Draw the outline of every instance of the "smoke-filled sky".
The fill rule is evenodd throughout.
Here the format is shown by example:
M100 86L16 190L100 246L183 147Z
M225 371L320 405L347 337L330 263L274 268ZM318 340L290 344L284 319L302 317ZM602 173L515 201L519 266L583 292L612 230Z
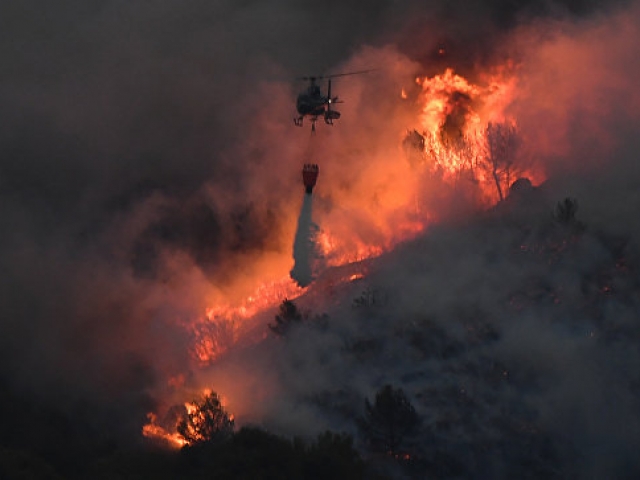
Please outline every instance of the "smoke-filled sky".
M413 175L397 150L404 131L417 127L418 106L399 100L400 90L414 86L414 77L438 74L448 66L472 79L510 59L518 65L518 93L506 111L516 118L524 141L523 156L546 173L546 203L568 196L578 197L583 222L629 240L629 256L638 259L637 134L640 100L635 83L640 71L636 47L640 39L638 2L558 1L368 2L366 6L335 1L315 2L124 2L113 0L57 6L29 0L0 5L0 223L0 352L2 382L71 410L79 403L116 405L124 424L134 429L168 379L192 368L189 333L175 319L193 319L219 298L231 301L249 292L259 275L287 275L291 267L291 249L302 196L299 167L308 160L320 164L321 173L314 195L318 223L342 236L384 244L403 216L396 192ZM419 299L435 288L445 305L449 290L469 292L478 284L520 267L510 263L452 262L450 249L471 249L470 231L453 229L443 241L434 235L436 256L426 268L434 272L427 280L404 273L410 260L403 258L388 276ZM312 143L308 125L298 130L293 124L295 94L306 86L296 76L376 68L375 72L334 82L343 115L333 128L320 124ZM507 358L521 341L534 337L526 350L536 359L551 349L571 374L588 368L564 360L558 337L536 337L533 318L508 332L497 349ZM276 383L291 403L306 391L330 389L319 374L316 387L299 385L309 374L284 371ZM319 341L318 357L309 368L317 374L326 360L320 353L336 347L361 324L359 317ZM471 209L432 191L429 206L445 219ZM495 309L500 292L489 290L470 294L469 303ZM370 372L357 377L359 394L372 390ZM483 241L492 246L502 232L482 231ZM413 314L426 306L402 300L403 309ZM321 427L332 422L300 416L298 421ZM593 423L590 439L604 433L603 420ZM215 376L243 376L228 366ZM270 420L280 415L274 411L257 410ZM625 413L638 401L625 397ZM237 407L249 414L247 402ZM599 384L583 394L605 388Z

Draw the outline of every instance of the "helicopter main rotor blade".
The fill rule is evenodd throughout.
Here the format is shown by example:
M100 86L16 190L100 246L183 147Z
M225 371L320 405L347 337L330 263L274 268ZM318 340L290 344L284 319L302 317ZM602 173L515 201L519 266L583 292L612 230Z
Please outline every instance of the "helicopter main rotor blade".
M364 70L349 72L340 73L325 75L322 77L317 77L320 78L332 78L344 76L354 75L368 73L374 71L378 69L366 69L368 70Z
M372 72L378 69L368 69L366 70L356 71L352 72L348 72L324 75L306 76L297 77L298 80L311 81L326 79L344 76L354 75L367 73Z

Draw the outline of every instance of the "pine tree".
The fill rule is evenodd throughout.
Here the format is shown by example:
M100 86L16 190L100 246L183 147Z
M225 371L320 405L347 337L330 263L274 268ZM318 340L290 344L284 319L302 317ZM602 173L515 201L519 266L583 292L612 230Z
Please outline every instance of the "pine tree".
M365 414L359 423L361 429L371 446L373 450L383 451L392 455L397 454L404 440L418 430L421 420L415 409L407 398L402 389L395 389L390 385L386 385L377 393L373 404L365 398Z
M293 301L285 299L280 306L279 310L279 314L275 316L276 323L268 325L271 331L278 336L283 336L289 331L292 326L301 322L303 318L302 314L298 311L297 307Z

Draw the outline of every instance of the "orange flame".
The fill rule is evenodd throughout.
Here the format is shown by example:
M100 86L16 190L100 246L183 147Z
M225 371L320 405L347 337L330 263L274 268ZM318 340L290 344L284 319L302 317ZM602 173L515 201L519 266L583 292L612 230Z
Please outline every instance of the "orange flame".
M173 418L172 424L163 426L159 424L158 417L154 412L147 413L148 423L142 427L142 433L144 437L154 440L172 448L180 448L191 443L176 431L182 417L178 416ZM184 414L189 415L196 416L196 421L203 416L198 410L198 404L191 402L184 402ZM205 396L211 394L212 389L203 389L201 393ZM221 397L221 404L224 408L226 404L225 399ZM234 415L229 415L230 420L234 419Z
M498 200L495 183L498 172L504 179L503 190L518 176L525 175L535 182L542 179L532 171L514 168L507 174L488 169L483 161L487 156L487 126L493 122L501 122L516 130L515 120L506 117L504 111L513 98L516 85L513 65L509 64L481 77L479 84L475 84L448 68L442 74L431 77L416 76L414 81L422 89L416 100L421 107L417 120L424 142L424 167L432 173L439 171L443 181L453 184L472 175L480 196L486 204ZM430 209L418 201L420 184L415 182L416 173L408 170L406 175L393 185L385 185L386 190L376 191L375 208L389 211L392 221L379 219L379 215L371 214L367 219L375 223L376 234L366 239L356 235L343 220L327 220L316 236L316 243L325 267L339 266L378 256L394 247L399 242L414 237L424 231L432 218ZM201 365L210 364L223 354L243 336L246 321L261 312L276 306L285 298L294 299L306 291L288 278L274 278L267 275L260 280L252 292L239 302L220 301L212 304L201 319L182 323L194 336L193 355ZM385 171L375 171L371 175L386 175ZM406 99L407 93L402 89L401 96Z
M480 76L477 85L448 68L442 74L431 77L418 76L413 79L420 92L411 96L403 89L400 96L405 100L417 103L418 112L414 125L405 125L403 130L397 132L399 141L395 161L375 162L376 168L366 168L355 181L367 185L367 199L336 195L336 200L346 212L349 208L358 210L366 227L357 232L347 216L336 215L324 217L315 239L322 264L328 267L338 266L376 257L424 231L437 215L439 206L424 200L425 192L437 182L440 187L468 190L480 204L487 205L503 197L511 182L524 175L536 184L544 179L543 174L523 164L499 164L491 159L497 148L489 135L502 132L505 137L497 140L510 140L509 135L517 133L517 122L505 113L516 92L517 79L513 65L509 64ZM250 332L250 319L262 312L275 307L285 299L295 299L307 291L295 284L288 276L283 277L283 270L290 268L279 264L277 268L267 268L250 277L259 279L240 300L218 295L200 318L180 321L182 326L193 335L192 353L197 366L209 365ZM145 436L163 438L177 446L184 446L184 441L157 425L157 418L150 413L150 422L142 429ZM401 148L407 128L413 128L417 138L417 162L410 165ZM351 273L339 281L349 282L363 278L367 273ZM174 385L184 384L184 378L177 377L170 381Z
M420 101L423 105L419 120L425 140L425 154L432 162L432 169L437 170L450 182L456 182L462 178L469 178L476 182L486 205L503 198L505 191L517 178L524 176L536 184L544 180L544 175L522 162L513 163L516 144L511 146L512 150L501 152L503 158L499 158L495 146L496 142L506 143L517 139L517 124L515 119L507 116L505 110L515 97L517 79L512 62L507 64L481 76L481 84L473 84L463 77L454 73L453 69L446 69L443 74L432 77L416 78L416 83L422 87Z
M259 284L252 293L238 303L223 302L211 306L207 308L204 316L194 321L182 321L182 325L192 334L194 341L192 347L192 353L200 365L210 364L227 351L245 333L246 321L263 311L276 306L285 299L295 299L305 292L305 289L300 287L288 277L277 279L268 279Z
M148 421L150 422L142 427L142 433L144 437L159 441L173 448L181 448L187 444L187 442L178 432L170 432L156 423L158 419L156 414L151 412L147 414Z

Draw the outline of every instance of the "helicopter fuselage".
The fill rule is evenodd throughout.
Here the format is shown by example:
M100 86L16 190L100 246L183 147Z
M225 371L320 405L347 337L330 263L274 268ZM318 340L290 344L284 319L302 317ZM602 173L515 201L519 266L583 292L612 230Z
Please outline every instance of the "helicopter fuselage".
M298 95L296 102L296 108L299 116L293 119L295 125L301 127L305 116L309 116L311 121L312 131L315 132L315 123L319 117L324 117L324 121L329 125L333 125L333 121L339 119L342 114L331 107L337 103L343 103L338 100L338 97L331 94L332 78L367 73L373 70L362 70L358 71L325 75L300 77L300 80L308 80L310 83L306 91ZM315 82L321 79L328 79L327 96L322 95L320 86Z
M302 126L304 117L309 115L311 122L312 132L315 132L315 124L319 116L323 117L326 124L332 125L334 120L340 118L340 113L332 109L332 105L338 101L338 97L331 97L331 79L329 79L328 86L327 95L322 95L320 87L315 83L316 77L310 77L311 84L308 86L307 90L299 94L296 101L296 108L299 116L293 120L296 126Z
M297 112L302 116L308 115L311 116L319 116L324 114L325 110L325 106L329 103L329 99L321 95L319 91L309 88L307 92L300 94L297 98L296 104Z

